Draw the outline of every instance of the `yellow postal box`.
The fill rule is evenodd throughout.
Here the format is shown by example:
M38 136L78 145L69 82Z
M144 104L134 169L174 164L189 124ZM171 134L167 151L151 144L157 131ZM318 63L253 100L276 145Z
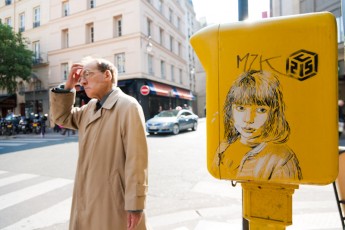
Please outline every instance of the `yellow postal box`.
M206 72L207 142L207 164L209 172L216 178L243 182L248 181L294 184L328 184L336 179L338 171L338 121L337 106L338 95L336 23L333 14L324 12L294 16L265 19L261 21L214 25L201 30L192 36L191 42Z

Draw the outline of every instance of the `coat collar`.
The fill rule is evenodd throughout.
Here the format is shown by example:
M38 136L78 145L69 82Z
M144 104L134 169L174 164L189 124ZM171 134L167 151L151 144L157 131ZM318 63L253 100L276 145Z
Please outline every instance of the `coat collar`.
M91 108L93 109L89 110L92 113L91 118L88 123L89 124L93 122L102 116L102 109L106 109L108 110L112 108L116 103L122 93L122 90L119 88L117 87L113 89L113 91L108 97L102 106L102 108L95 112L94 113L96 106L96 99L95 101L94 99Z
M117 87L113 89L113 91L108 97L104 103L102 107L103 108L107 109L111 109L115 104L119 98L119 97L122 92L123 91L119 88Z

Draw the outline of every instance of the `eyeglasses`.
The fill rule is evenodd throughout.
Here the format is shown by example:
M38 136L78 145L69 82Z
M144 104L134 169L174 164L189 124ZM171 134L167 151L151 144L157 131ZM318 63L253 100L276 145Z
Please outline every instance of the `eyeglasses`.
M94 76L96 72L86 70L84 71L83 71L79 79L79 81L84 80L86 81L90 78Z

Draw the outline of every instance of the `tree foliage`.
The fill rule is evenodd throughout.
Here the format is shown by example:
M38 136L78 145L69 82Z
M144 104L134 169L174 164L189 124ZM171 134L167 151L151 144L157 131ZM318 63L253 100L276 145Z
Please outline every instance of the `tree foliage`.
M24 38L23 38L21 33L15 33L11 27L0 22L0 89L7 90L8 93L13 93L16 91L17 83L16 79L28 80L31 74L32 68L32 62L33 52L27 48L28 41Z

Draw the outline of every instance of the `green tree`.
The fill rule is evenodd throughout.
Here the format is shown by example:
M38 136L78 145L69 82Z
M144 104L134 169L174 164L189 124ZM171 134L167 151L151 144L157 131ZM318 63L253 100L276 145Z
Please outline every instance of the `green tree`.
M28 80L31 74L32 68L32 62L33 52L27 49L28 41L24 38L23 38L21 33L15 33L11 27L0 22L0 89L7 90L8 93L14 93L17 87L17 83L16 79Z

